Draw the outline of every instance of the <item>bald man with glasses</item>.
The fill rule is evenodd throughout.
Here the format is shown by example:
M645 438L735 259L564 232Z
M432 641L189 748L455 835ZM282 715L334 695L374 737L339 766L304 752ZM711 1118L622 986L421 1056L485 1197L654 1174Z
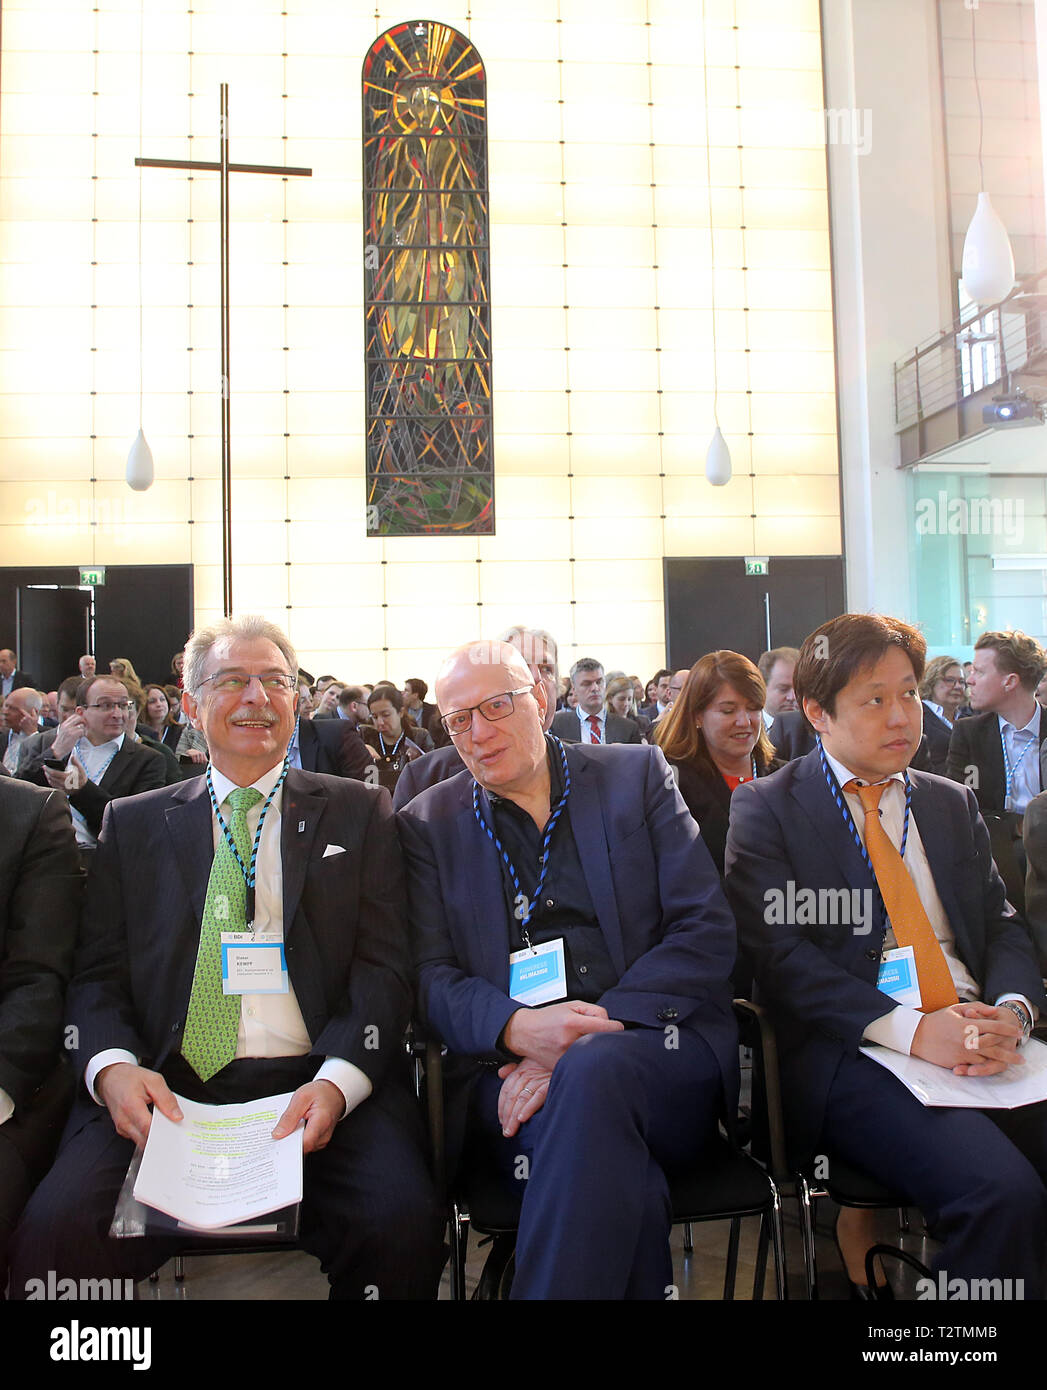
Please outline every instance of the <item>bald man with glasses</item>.
M734 926L714 867L659 748L565 743L543 729L549 696L514 646L499 642L462 648L444 661L435 686L441 717L468 771L419 793L397 816L406 862L419 1001L424 1022L448 1047L449 1132L455 1147L466 1134L521 1201L513 1299L662 1299L670 1282L668 1171L693 1162L716 1132L717 1117L735 1113L738 1084L737 1040L727 979L735 954Z

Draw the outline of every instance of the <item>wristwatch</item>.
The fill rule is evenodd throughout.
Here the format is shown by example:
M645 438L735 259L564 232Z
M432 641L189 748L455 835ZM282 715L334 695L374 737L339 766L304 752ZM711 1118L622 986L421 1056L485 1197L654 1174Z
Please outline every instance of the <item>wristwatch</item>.
M1028 1039L1032 1030L1032 1019L1027 1009L1020 1001L1013 999L1003 1000L998 1007L1005 1009L1013 1013L1022 1025L1022 1044Z

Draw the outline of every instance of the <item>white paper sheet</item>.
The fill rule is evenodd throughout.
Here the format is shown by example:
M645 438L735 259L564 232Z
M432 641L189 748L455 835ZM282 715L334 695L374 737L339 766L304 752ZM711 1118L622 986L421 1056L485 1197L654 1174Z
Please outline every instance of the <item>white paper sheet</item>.
M1033 1038L1020 1051L1025 1065L1008 1067L1004 1072L988 1077L956 1076L949 1070L919 1058L905 1055L879 1045L862 1046L861 1052L893 1073L923 1105L987 1109L995 1108L1011 1109L1047 1099L1047 1046Z
M154 1108L149 1134L134 1191L135 1199L197 1229L208 1230L239 1223L302 1201L303 1126L282 1140L273 1140L270 1134L292 1098L290 1093L242 1104L204 1105L177 1097L184 1119L173 1123Z

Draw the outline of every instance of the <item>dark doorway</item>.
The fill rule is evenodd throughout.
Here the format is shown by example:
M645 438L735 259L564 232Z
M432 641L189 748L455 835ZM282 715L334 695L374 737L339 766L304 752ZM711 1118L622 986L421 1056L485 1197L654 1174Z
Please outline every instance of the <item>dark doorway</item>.
M735 650L755 661L763 651L783 645L800 646L805 637L822 623L844 611L843 558L770 557L768 575L746 576L744 557L708 559L700 558L666 559L664 571L668 664L673 670L687 668L707 652L723 648Z
M105 583L82 593L85 601L93 599L94 647L99 672L107 673L109 661L117 657L129 658L142 681L164 683L169 677L172 654L183 646L193 626L193 571L191 565L105 566ZM59 680L77 673L77 658L90 648L86 645L82 617L75 642L68 644L74 619L59 613L67 592L79 593L80 569L66 565L17 568L0 568L0 646L14 647L20 664L48 689L54 689ZM27 592L33 595L27 608L22 599ZM27 653L40 653L30 665ZM69 630L61 625L68 620Z
M90 651L91 631L92 590L70 587L25 585L17 589L19 661L45 691L56 689L62 680L77 671L79 656Z

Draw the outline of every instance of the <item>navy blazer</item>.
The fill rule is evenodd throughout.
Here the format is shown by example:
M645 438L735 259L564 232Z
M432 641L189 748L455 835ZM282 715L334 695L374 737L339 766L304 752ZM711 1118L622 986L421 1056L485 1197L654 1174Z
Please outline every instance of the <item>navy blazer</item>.
M728 982L736 948L734 926L713 864L661 752L656 746L566 745L572 785L567 810L589 890L619 982L598 1000L612 1019L659 1029L671 1023L691 1028L703 1038L720 1063L727 1114L734 1115L738 1084L737 1034ZM414 798L397 816L407 867L409 912L422 1015L454 1053L505 1063L495 1045L510 1017L522 1006L508 996L510 946L500 855L474 818L471 777L467 772L434 785Z
M817 1141L829 1088L842 1055L856 1055L867 1025L897 1006L876 987L886 924L871 875L830 792L816 750L768 777L742 785L733 793L726 854L726 888L737 918L741 947L750 959L762 999L775 1015L792 1142L804 1148ZM910 769L912 810L944 910L954 931L958 952L990 1003L1007 990L1021 993L1041 1009L1047 1005L1035 956L1024 924L1005 900L1004 886L991 856L988 834L971 791L939 777ZM808 925L780 924L771 894L774 889L787 896L791 889L869 890L874 913L864 928L825 919L842 914L818 911L819 921Z
M398 1056L411 1002L403 911L402 869L388 794L354 780L288 770L282 796L283 923L288 970L318 1066L327 1055L353 1062L378 1086L380 1078ZM128 799L115 800L108 806L90 876L68 1006L70 1020L78 1028L78 1070L103 1049L124 1047L155 1071L180 1047L196 961L204 902L214 849L212 810L204 777ZM81 1087L79 1098L88 1110L96 1108ZM328 845L340 846L344 852L324 855Z

